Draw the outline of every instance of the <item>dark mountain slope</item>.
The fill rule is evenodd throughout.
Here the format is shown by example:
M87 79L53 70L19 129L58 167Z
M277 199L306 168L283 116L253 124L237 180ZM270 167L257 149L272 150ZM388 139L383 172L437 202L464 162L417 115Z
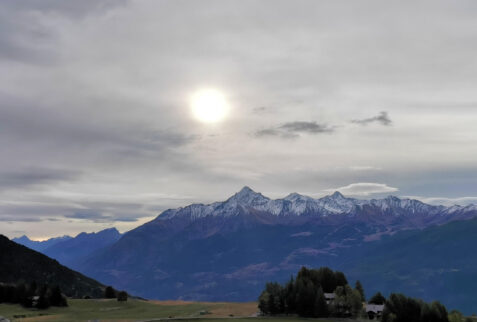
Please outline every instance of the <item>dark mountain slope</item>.
M406 270L406 254L396 253L399 258L386 258L387 263L397 259L399 264L379 271L380 256L389 252L389 246L378 248L381 244L411 230L416 234L420 234L422 229L436 225L444 225L455 220L470 219L477 215L477 206L449 207L428 205L416 200L389 197L377 200L359 200L345 197L338 193L319 199L293 194L283 199L272 200L245 187L226 201L208 205L196 204L182 208L168 210L153 220L125 234L119 241L96 254L78 266L78 270L114 286L148 298L167 299L242 301L256 300L265 282L272 280L285 281L303 265L311 267L329 266L343 271L353 278L362 279L371 293L374 289L386 292L400 289L395 286L408 279L410 292L421 289L424 298L432 297L445 300L447 296L439 293L427 283L426 274L413 271L411 275ZM426 272L439 269L436 263L421 256L422 272ZM366 259L379 268L375 271L361 265ZM430 245L424 243L420 249L424 254ZM462 258L458 265L465 265ZM400 247L398 242L391 247Z
M268 279L286 280L303 265L311 266L336 265L340 263L339 256L343 250L365 244L364 238L384 229L352 218L341 224L318 218L304 221L302 217L291 225L288 221L264 224L259 216L241 215L239 221L235 218L205 218L193 222L174 233L169 230L169 225L176 227L173 220L166 222L159 221L141 227L136 233L127 234L114 245L99 255L92 258L79 270L119 288L125 288L134 293L145 297L165 299L169 298L239 301L254 300Z
M477 218L465 221L458 221L439 226L431 227L421 231L405 231L392 236L384 237L380 242L370 243L342 254L342 263L336 267L341 268L352 278L359 278L367 290L369 295L378 290L386 292L397 291L429 301L434 300L440 300L447 306L451 308L457 308L469 314L477 312L477 305L475 300L477 296Z
M9 283L30 282L35 281L39 284L43 284L58 285L67 296L74 297L81 297L85 296L98 297L102 297L104 286L98 282L66 267L61 265L56 261L42 254L9 240L6 236L0 235L0 283Z

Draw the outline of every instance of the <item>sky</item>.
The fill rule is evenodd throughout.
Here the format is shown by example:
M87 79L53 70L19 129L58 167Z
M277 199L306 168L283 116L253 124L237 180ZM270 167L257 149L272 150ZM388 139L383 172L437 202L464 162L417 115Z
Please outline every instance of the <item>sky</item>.
M320 198L337 190L350 197L377 198L391 194L437 204L477 204L477 3L473 1L284 1L210 0L124 1L94 0L73 1L55 0L4 0L0 7L0 233L12 237L25 234L36 239L115 227L124 232L152 219L165 209L226 199L246 185L274 199L295 192ZM229 108L224 118L216 123L200 122L191 110L191 97L202 89L212 89L222 94Z

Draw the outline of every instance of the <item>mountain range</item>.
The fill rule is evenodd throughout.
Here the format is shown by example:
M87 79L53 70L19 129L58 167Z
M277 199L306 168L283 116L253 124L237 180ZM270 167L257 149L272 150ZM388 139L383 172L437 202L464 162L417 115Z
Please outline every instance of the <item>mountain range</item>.
M61 237L50 238L50 239L42 241L37 241L29 239L26 235L23 235L23 236L15 238L12 239L12 241L25 246L29 248L37 251L42 252L48 248L60 242L68 240L72 238L72 237L66 235Z
M120 239L121 235L116 228L109 228L96 233L88 233L82 232L75 237L65 236L56 238L52 238L42 242L29 240L31 239L25 236L11 240L30 248L41 252L49 257L57 260L64 265L70 267L74 267L99 250L103 249L113 244Z
M370 297L375 290L387 293L398 290L412 296L418 296L427 301L437 299L454 308L471 313L477 309L468 299L477 297L477 282L468 282L468 277L477 275L477 267L466 263L477 263L477 257L471 252L477 245L473 228L477 226L477 207L473 205L448 207L431 205L412 199L402 199L392 196L381 199L364 200L344 197L340 192L318 199L293 193L284 198L273 200L246 187L225 201L208 204L195 204L181 208L166 210L155 219L126 233L109 244L77 256L76 260L68 262L71 267L110 285L147 298L219 301L255 301L267 280L285 281L303 265L310 267L328 266L342 271L351 278L361 280ZM65 253L59 247L73 241L69 240L54 245L57 254ZM88 244L84 239L70 250L78 249ZM56 256L65 264L68 259ZM452 263L446 262L445 258L453 258Z

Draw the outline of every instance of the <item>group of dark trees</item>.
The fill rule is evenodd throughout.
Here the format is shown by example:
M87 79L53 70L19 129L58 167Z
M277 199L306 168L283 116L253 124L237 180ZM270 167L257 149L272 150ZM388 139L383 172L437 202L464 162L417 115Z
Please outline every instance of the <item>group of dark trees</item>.
M361 284L358 280L354 288L350 287L344 273L337 271L333 271L326 267L315 269L308 269L303 267L298 273L294 280L293 276L290 281L284 285L277 283L268 283L259 298L259 308L264 315L296 315L304 317L366 317L365 304L366 300L364 290ZM369 304L384 305L381 322L468 322L458 311L448 312L444 305L438 302L427 303L420 300L407 297L401 294L391 294L387 300L379 291L369 299Z
M277 283L267 283L265 289L261 294L259 298L259 308L263 314L269 315L286 314L295 314L305 317L326 317L330 316L343 317L355 317L361 314L363 309L362 301L364 300L364 293L361 284L357 283L357 287L353 289L349 286L345 275L341 272L332 270L326 267L318 269L308 269L303 267L298 273L295 279L292 277L290 281L283 286ZM334 299L328 304L324 293L334 293Z
M118 291L113 288L114 287L108 286L105 288L104 297L105 298L110 299L117 298L118 301L127 301L128 297L128 296L127 292L123 291Z
M61 307L68 306L66 297L62 293L59 287L60 286L37 285L35 281L29 284L25 284L21 283L16 285L10 284L0 284L0 303L20 304L25 307L34 307L40 309L45 309L51 306L56 306Z
M396 294L392 293L386 301L381 322L463 322L474 321L470 318L464 318L460 312L454 311L448 314L446 307L437 301L431 303L427 303L421 300L408 297L402 294Z

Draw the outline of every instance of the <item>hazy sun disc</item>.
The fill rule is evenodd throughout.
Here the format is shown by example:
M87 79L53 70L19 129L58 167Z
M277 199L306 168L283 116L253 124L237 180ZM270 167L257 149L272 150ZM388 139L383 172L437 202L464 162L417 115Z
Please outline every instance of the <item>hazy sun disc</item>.
M195 118L202 122L209 123L213 123L221 121L225 118L229 108L225 96L220 92L214 89L206 89L196 92L192 97L191 102L192 112Z

